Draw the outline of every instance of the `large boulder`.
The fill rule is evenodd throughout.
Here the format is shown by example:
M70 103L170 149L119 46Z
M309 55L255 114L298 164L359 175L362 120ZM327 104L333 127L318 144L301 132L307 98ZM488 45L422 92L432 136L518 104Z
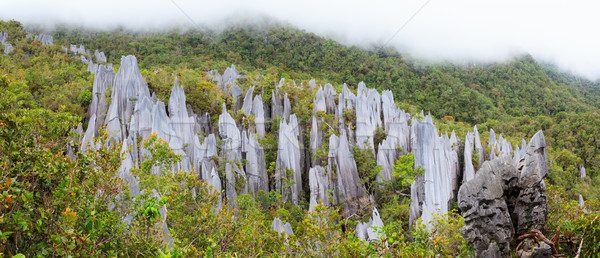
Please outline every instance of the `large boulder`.
M533 229L542 230L546 222L547 206L547 200L543 178L548 174L546 146L543 134L540 130L531 139L518 163L514 161L510 154L500 151L499 156L489 155L494 160L485 162L473 178L462 185L458 193L458 202L461 214L465 219L465 226L460 232L474 248L478 257L499 256L508 254L513 237L521 235Z
M514 185L518 178L518 172L512 160L507 156L488 162L485 162L482 167L473 178L462 185L458 193L458 203L461 210L461 214L465 219L465 227L461 228L461 233L465 238L474 248L478 257L483 257L483 252L490 252L490 243L495 242L498 252L507 254L510 249L509 243L514 235L514 229L511 218L509 207L505 199L505 192L509 191L509 185Z

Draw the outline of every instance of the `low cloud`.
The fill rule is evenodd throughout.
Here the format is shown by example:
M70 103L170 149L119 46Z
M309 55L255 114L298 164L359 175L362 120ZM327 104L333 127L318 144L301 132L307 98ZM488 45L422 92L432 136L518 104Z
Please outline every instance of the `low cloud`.
M177 25L218 27L233 17L244 17L248 19L265 16L288 22L302 29L339 40L344 43L364 46L386 43L409 55L434 61L477 62L499 62L517 54L529 53L539 60L556 64L562 69L595 80L600 78L600 37L596 28L600 21L600 15L596 14L600 7L600 1L547 1L535 0L525 1L469 0L447 1L438 0L398 1L343 1L311 0L298 2L265 0L251 1L196 1L188 0L102 1L58 0L52 1L30 0L0 2L0 20L16 19L26 24L42 24L50 26L56 23L65 23L100 29L106 29L119 25L134 29L154 29ZM406 24L396 35L392 37L404 24Z

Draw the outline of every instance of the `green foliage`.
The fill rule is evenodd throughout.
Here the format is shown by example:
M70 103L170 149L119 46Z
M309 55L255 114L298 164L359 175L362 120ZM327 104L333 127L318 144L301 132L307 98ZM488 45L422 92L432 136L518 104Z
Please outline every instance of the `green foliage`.
M404 155L399 156L394 165L392 174L394 178L393 181L393 186L404 191L406 191L414 181L415 176L424 174L424 170L420 167L415 168L414 161L414 154L409 153Z
M582 244L581 256L585 257L590 257L600 252L600 243L596 240L600 239L600 203L597 199L585 201L585 211L580 207L577 201L566 198L563 189L550 185L547 190L549 212L546 226L550 236L560 229L560 241L557 248L559 253L569 256L575 256L578 250L579 244Z
M376 178L382 170L381 166L376 164L375 160L373 156L373 151L369 149L361 149L356 146L352 146L353 150L354 159L356 163L359 177L360 178L359 182L365 186L370 193L374 188L375 180Z
M435 214L429 224L424 224L419 220L415 223L414 228L411 234L412 241L408 241L405 235L394 232L392 227L384 227L384 232L390 236L389 241L392 248L391 251L393 256L401 256L404 254L410 254L417 257L431 257L435 256L448 257L473 257L474 253L472 249L460 233L459 231L464 225L464 219L458 214L453 211L443 214L439 213Z

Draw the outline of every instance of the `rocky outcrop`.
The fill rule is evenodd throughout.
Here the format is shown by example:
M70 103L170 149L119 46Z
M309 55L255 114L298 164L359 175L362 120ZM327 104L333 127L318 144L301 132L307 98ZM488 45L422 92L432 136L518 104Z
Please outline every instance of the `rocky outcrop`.
M384 235L382 231L384 225L376 208L374 208L372 212L372 216L369 221L365 223L359 222L356 227L357 237L362 240L373 241L381 240Z
M268 180L268 176L266 171L265 158L264 150L259 144L256 134L252 134L249 138L245 132L243 135L243 142L245 143L245 147L244 151L246 154L246 158L247 162L245 164L248 188L249 192L255 197L257 192L261 190L268 193L268 187L269 185Z
M220 135L224 142L222 146L222 157L226 160L233 161L241 159L241 134L233 118L227 111L225 104L223 106L222 113L219 118L219 131Z
M474 133L468 132L465 138L464 157L463 183L468 181L474 177L476 171L483 162L485 158L485 151L482 145L477 128L475 125L474 129Z
M42 33L40 34L33 39L42 43L42 45L53 45L53 37L49 35L46 35Z
M285 237L294 234L291 226L289 222L284 224L279 218L275 217L271 225L271 229L277 232L281 235L283 233Z
M298 136L299 136L299 132L297 120L295 115L291 115L288 124L284 118L280 123L279 128L279 136L277 157L276 164L276 173L275 177L276 189L281 192L284 201L291 200L294 205L298 205L298 199L302 190L302 173L300 165L301 163L301 153Z
M4 32L0 32L0 43L3 47L4 45L4 52L3 50L4 55L8 55L10 53L14 50L13 46L7 42L8 38L8 33Z
M415 167L420 167L424 169L424 175L415 177L415 181L411 187L411 197L412 201L410 215L410 223L420 217L424 223L428 223L435 212L440 211L444 212L448 210L448 205L453 197L453 193L457 186L458 160L458 155L452 147L456 140L445 135L440 137L429 115L421 121L413 118L411 129L411 148L414 155Z
M335 194L339 203L346 203L366 194L366 191L363 185L359 183L360 178L359 177L357 167L346 135L343 130L339 138L335 135L331 135L329 140L328 167L327 166L329 173L332 173L332 178L334 178L335 190Z
M513 217L516 216L517 221L516 226L516 233L519 235L523 234L532 229L542 229L546 222L547 206L547 197L545 191L545 184L543 180L548 174L548 168L545 139L542 131L538 131L533 137L527 145L524 156L517 165L520 172L518 184L520 191L515 206Z
M461 210L461 214L465 219L465 226L460 232L474 248L478 257L508 255L512 238L534 229L541 229L546 222L547 206L547 201L543 179L548 173L545 139L541 131L533 136L526 148L523 156L517 164L509 154L503 154L491 161L485 162L473 178L462 185L458 194L458 203Z
M376 89L367 89L364 83L362 81L358 86L356 102L356 144L363 149L369 149L374 150L373 136L376 129L382 126L381 115L381 97Z
M97 50L96 49L94 55L97 63L106 63L107 61L106 57L104 53L105 52L100 52Z
M150 94L146 83L142 77L138 67L136 58L133 56L127 56L122 58L119 70L115 77L111 97L111 102L104 123L107 123L107 129L111 136L116 142L120 142L127 137L127 130L125 126L133 113L136 102L143 98L150 98Z
M461 228L461 233L465 238L475 249L477 257L484 257L483 252L488 252L489 255L502 253L507 254L510 249L509 244L515 233L511 218L509 207L505 198L505 193L511 192L511 187L514 187L519 175L513 161L507 155L503 157L483 164L481 169L475 174L474 178L468 181L461 186L458 195L458 202L461 214L465 219L465 227ZM490 248L491 242L495 242L495 247Z
M313 211L315 206L321 204L324 206L331 206L333 200L331 200L333 196L333 183L331 178L331 174L326 171L322 166L317 166L310 168L309 173L310 198L309 211Z
M384 91L381 96L382 102L382 111L384 119L384 129L387 136L378 146L376 160L378 165L382 166L383 169L377 179L378 183L392 179L393 166L400 155L405 154L410 150L410 129L408 122L410 115L399 109L395 105L391 91Z

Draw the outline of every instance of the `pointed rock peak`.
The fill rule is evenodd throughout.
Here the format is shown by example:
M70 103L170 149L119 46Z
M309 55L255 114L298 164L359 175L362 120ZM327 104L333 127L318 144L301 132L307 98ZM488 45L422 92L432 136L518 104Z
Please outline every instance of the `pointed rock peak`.
M425 117L424 122L425 123L433 124L432 118L430 114L429 114Z
M222 114L226 114L227 112L226 104L224 102L222 105Z
M367 95L368 90L364 82L362 81L360 82L359 83L357 89L357 96Z
M277 90L278 89L283 86L285 82L285 78L281 78L277 86Z
M530 151L535 151L541 148L545 148L546 147L546 143L544 135L542 130L540 130L534 135L527 146L527 150Z
M454 130L453 130L450 137L450 141L453 143L458 142L458 137L457 139L456 134Z
M316 83L315 79L311 79L308 84L310 84L308 85L312 88L316 87Z

